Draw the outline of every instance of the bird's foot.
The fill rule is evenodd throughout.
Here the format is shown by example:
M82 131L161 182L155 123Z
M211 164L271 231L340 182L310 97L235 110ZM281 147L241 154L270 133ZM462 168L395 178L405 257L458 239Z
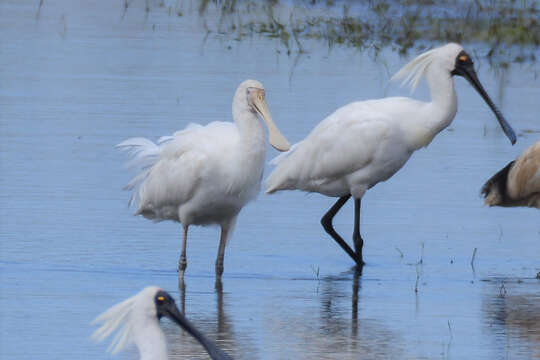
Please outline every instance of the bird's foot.
M221 276L216 276L215 283L215 290L219 293L221 293L223 289L222 280L221 281Z
M356 253L356 257L355 261L357 266L361 268L362 267L365 265L365 261L364 263L362 253L360 250L360 253Z
M353 234L353 239L354 247L356 258L354 259L357 265L357 266L361 267L365 265L365 264L363 260L363 255L362 253L364 241L363 240L359 233L355 231Z

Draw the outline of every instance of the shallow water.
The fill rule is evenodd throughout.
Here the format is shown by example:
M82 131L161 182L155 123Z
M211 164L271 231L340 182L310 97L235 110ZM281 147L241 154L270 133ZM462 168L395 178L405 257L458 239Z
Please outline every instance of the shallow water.
M487 178L539 138L540 82L537 65L514 65L505 71L492 69L481 58L476 60L480 79L518 133L518 143L512 147L499 129L492 113L464 79L456 80L460 108L454 121L427 149L417 152L397 175L369 191L362 202L362 226L367 264L360 278L355 277L350 260L323 231L318 220L335 200L318 195L293 192L260 197L243 210L226 253L222 291L215 290L213 269L218 242L217 228L193 228L190 233L185 293L178 290L176 271L181 236L178 224L152 222L133 216L126 205L129 194L120 190L131 176L121 167L125 158L112 147L126 137L143 136L156 139L194 122L231 120L231 97L238 83L253 76L264 83L271 113L283 132L293 143L303 138L325 115L349 101L408 93L387 80L406 60L386 48L376 61L365 52L336 47L331 50L315 41L304 42L308 54L287 56L279 40L254 37L240 41L225 40L217 33L206 34L195 2L182 2L183 16L172 16L158 5L146 13L144 1L135 2L125 11L122 1L87 4L45 0L38 13L39 2L5 1L0 3L0 145L0 235L0 358L30 359L107 358L106 344L96 344L88 339L94 328L88 323L104 310L152 283L170 291L192 321L237 359L464 359L528 359L540 356L539 306L540 281L534 278L540 267L540 226L537 209L486 209L477 193ZM171 358L205 358L202 349L165 320ZM348 239L352 230L352 204L347 204L335 220L337 229ZM422 86L414 96L426 100L428 90ZM132 348L116 358L134 358ZM474 248L478 248L473 268L470 263ZM269 147L268 158L277 153Z

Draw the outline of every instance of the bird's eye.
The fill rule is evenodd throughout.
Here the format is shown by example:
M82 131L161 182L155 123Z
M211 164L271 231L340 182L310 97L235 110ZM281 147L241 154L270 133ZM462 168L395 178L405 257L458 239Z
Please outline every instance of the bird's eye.
M158 296L157 299L157 301L162 302L166 299L162 296Z
M465 62L469 60L469 57L466 55L462 55L458 58L461 62Z

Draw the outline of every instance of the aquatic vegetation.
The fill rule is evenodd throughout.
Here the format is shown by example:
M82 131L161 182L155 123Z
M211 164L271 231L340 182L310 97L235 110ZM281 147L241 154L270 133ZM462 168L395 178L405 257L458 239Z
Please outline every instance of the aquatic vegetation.
M208 18L209 29L223 37L232 36L233 41L256 35L279 39L288 53L306 51L303 40L314 39L324 42L331 48L337 45L373 50L376 55L380 49L389 47L405 56L411 48L417 52L433 45L451 41L481 45L482 53L477 55L484 56L493 65L505 68L511 63L536 62L535 52L540 44L540 11L537 1L515 0L477 0L473 1L453 0L434 1L430 0L415 1L407 0L358 1L306 0L286 1L218 0L200 0L198 9L200 16ZM211 25L217 11L219 21Z

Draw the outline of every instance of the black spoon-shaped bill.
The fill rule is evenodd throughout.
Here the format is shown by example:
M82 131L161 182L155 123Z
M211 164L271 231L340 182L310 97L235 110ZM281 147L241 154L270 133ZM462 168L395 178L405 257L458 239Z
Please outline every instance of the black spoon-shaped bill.
M458 56L455 69L452 71L452 75L458 75L466 78L482 97L494 113L502 129L510 141L512 145L516 143L516 135L510 124L506 121L504 117L497 107L496 107L478 79L473 63L465 52L461 52Z
M156 296L156 300L159 317L163 316L167 317L173 321L185 331L195 338L206 350L213 360L233 360L232 357L219 348L217 346L214 342L205 336L181 314L171 296L164 291L160 291Z

